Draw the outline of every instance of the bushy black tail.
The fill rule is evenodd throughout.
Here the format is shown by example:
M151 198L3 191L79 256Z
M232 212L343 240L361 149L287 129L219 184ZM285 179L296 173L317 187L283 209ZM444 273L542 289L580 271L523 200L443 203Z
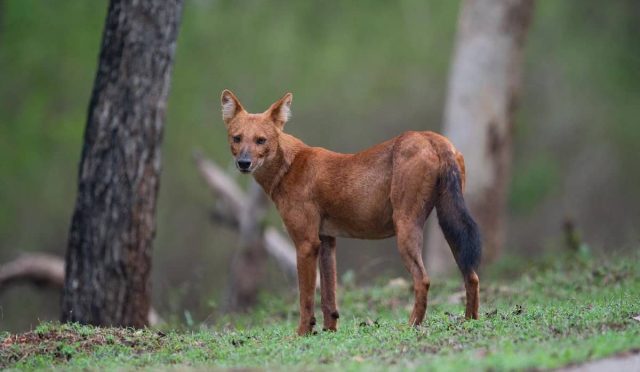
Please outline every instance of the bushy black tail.
M477 271L481 257L481 239L479 229L477 225L470 215L464 201L462 192L461 173L453 153L446 151L442 158L444 162L441 167L438 183L439 194L435 204L440 227L453 253L455 259L464 276L473 271Z

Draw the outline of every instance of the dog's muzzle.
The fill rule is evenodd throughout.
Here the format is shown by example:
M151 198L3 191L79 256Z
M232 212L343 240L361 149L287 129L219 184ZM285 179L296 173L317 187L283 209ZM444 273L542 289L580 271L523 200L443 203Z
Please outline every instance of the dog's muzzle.
M251 167L252 162L249 160L244 159L240 159L236 161L237 168L242 172L249 172Z

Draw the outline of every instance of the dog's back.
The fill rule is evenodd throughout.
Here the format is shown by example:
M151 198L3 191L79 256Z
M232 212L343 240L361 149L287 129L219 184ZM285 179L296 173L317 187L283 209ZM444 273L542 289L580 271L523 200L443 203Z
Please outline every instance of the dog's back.
M286 176L282 181L283 187L273 200L280 198L303 200L311 200L317 205L322 221L320 233L326 235L370 239L386 238L394 235L392 199L403 199L402 204L423 205L430 195L434 193L441 165L440 160L442 151L450 151L456 156L461 156L446 138L432 132L408 132L355 154L341 154L317 147L309 147L298 153ZM414 189L413 195L406 195ZM464 173L464 169L459 169L460 174Z

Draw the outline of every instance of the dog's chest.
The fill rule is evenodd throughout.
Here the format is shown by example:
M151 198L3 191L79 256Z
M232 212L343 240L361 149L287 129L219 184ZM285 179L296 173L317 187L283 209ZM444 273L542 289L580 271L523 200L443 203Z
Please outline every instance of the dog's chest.
M391 220L382 219L366 221L359 221L355 220L345 221L338 221L330 218L326 218L321 221L320 230L320 235L362 239L382 239L387 238L395 234Z
M343 227L342 227L328 219L324 219L321 224L320 229L320 235L323 235L337 237L345 237L349 238L353 237L351 233Z

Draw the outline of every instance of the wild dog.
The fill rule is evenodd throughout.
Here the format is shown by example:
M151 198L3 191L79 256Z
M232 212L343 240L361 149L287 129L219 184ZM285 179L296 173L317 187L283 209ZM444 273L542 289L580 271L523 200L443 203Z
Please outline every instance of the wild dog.
M325 330L336 331L339 315L336 300L336 237L367 239L380 239L396 236L398 249L405 266L412 276L415 301L409 320L410 325L420 325L425 315L430 281L422 261L423 225L435 206L440 225L463 277L466 290L466 318L478 319L479 293L479 279L476 273L481 254L481 244L478 227L466 208L462 192L465 180L464 158L445 137L432 132L407 132L363 151L353 154L336 153L320 147L311 147L282 130L291 113L292 94L288 93L260 114L247 113L234 93L224 89L221 96L222 116L227 130L230 147L237 169L254 177L274 203L296 248L300 306L299 335L311 333L316 322L314 315L314 299L317 267L319 262L321 290L321 305Z

